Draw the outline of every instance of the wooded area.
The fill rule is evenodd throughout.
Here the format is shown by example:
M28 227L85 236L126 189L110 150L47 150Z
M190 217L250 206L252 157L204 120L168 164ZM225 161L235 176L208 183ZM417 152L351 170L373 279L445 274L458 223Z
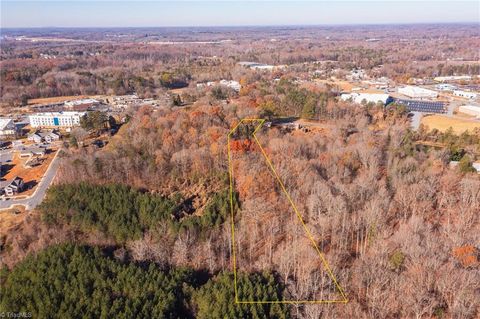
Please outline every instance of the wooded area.
M378 77L387 76L403 84L413 77L479 73L478 30L469 25L412 26L371 26L365 27L261 29L210 31L181 37L185 44L161 44L166 39L153 33L125 30L125 38L110 42L99 33L70 31L69 37L87 42L70 44L22 42L2 46L0 94L6 108L26 103L29 98L78 94L123 94L136 92L141 98L173 93L172 105L131 107L118 132L110 132L106 146L97 147L64 140L59 171L40 208L27 214L23 222L0 238L1 287L0 311L27 311L40 318L101 317L218 318L478 318L480 311L479 284L480 175L474 172L472 161L480 155L480 131L457 134L424 128L412 130L406 107L398 104L356 103L339 99L340 88L326 83L314 84L317 70L342 77L347 69L362 68ZM326 305L234 304L232 237L228 146L231 150L234 175L232 200L240 299L277 300L307 300L338 299L338 292L313 246L318 246L348 299L348 303ZM258 139L311 234L311 241L251 134L255 126L245 126L228 141L227 135L242 119L265 118L265 125L257 132ZM92 112L80 122L87 131L106 130L108 117ZM237 64L241 60L289 66L260 72ZM242 87L238 90L203 83L236 78ZM166 30L173 39L182 33ZM213 40L205 45L191 41ZM229 35L237 40L220 42Z
M68 244L48 248L37 256L25 259L11 272L3 270L0 276L2 291L0 298L0 312L5 313L25 313L34 318L102 318L106 317L125 318L192 318L195 312L197 318L207 318L227 316L231 318L290 318L286 307L279 305L247 305L243 307L234 307L231 291L233 284L232 274L223 273L211 278L191 270L183 268L163 270L153 263L141 265L122 261L97 248ZM241 275L239 279L242 289L242 297L264 300L278 300L281 295L281 288L269 274Z

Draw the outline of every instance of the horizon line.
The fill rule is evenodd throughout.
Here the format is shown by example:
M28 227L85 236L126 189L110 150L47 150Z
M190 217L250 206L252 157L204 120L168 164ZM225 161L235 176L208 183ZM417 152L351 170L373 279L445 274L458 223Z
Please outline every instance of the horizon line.
M331 26L335 27L348 26L403 26L426 25L466 25L475 24L480 25L480 21L436 22L404 22L382 23L355 23L311 24L277 24L265 25L261 24L257 25L242 24L236 25L170 25L148 26L33 26L11 27L6 27L0 26L0 30L5 29L105 29L109 28L122 29L145 28L232 28L245 27L249 28L254 27L309 27L324 27Z

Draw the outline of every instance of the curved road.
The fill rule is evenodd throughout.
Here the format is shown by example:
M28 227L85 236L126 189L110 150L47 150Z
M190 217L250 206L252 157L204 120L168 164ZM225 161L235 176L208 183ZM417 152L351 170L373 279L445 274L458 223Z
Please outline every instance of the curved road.
M45 196L47 190L54 178L58 170L59 166L59 161L58 157L59 151L57 151L54 158L51 163L44 175L37 186L34 193L30 197L21 199L9 199L4 201L0 200L0 209L7 209L15 205L23 205L28 210L33 209L40 204Z

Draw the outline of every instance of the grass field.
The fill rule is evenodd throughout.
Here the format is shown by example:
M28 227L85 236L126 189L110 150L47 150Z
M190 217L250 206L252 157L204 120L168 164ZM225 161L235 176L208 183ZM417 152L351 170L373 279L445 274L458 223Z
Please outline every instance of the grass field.
M451 127L455 133L460 134L468 130L468 131L472 132L476 128L480 128L480 121L476 120L463 119L457 118L452 118L440 115L431 115L422 117L421 123L426 126L431 130L433 129L437 129L443 133Z

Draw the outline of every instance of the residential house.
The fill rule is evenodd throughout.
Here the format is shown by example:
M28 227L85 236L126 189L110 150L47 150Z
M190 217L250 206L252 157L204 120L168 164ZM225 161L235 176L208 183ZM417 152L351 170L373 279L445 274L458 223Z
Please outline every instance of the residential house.
M50 143L52 142L60 139L60 135L58 132L54 131L44 132L40 131L36 131L28 136L28 140L33 141L38 144L39 143L45 142Z
M0 139L4 139L13 138L17 137L18 133L18 131L17 127L13 121L13 119L7 118L0 118Z
M12 196L22 191L24 186L24 182L22 178L18 177L15 177L11 179L6 181L0 181L0 192L8 196Z
M24 149L20 151L20 157L25 157L40 156L44 156L46 153L46 149L41 147L31 146L32 147L24 148Z

